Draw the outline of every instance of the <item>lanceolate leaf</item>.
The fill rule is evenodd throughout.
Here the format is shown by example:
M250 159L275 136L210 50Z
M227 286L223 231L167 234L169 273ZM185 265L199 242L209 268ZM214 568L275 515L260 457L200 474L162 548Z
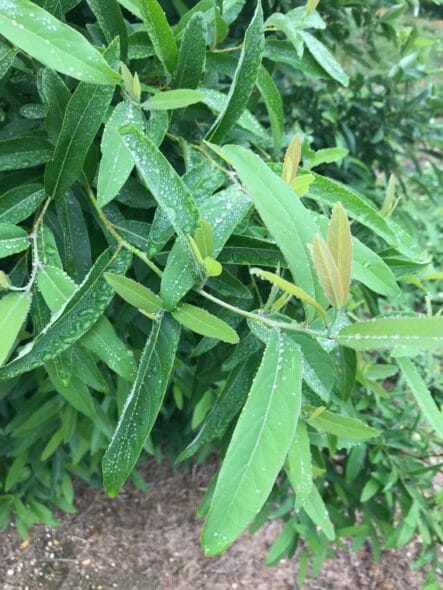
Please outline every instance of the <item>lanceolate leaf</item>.
M343 329L338 336L339 344L358 350L368 350L392 348L398 346L412 349L433 350L443 349L443 316L436 317L392 317L378 318L364 322L357 322Z
M50 139L55 142L63 123L64 114L71 95L71 93L62 79L55 71L45 68L42 73L41 80L41 91L48 106L48 111L46 117L46 126Z
M113 291L102 276L105 271L125 273L131 257L126 253L120 252L111 255L106 251L100 256L83 282L70 298L51 319L50 323L42 330L31 344L21 354L0 370L0 379L6 379L31 370L56 357L84 335L88 330L101 316L113 296Z
M320 288L312 268L308 246L319 231L311 214L303 205L288 185L271 171L259 157L241 147L232 145L223 147L224 153L233 165L253 200L255 206L269 231L272 235L286 259L295 283L321 304L324 300L320 293Z
M9 0L0 4L0 29L2 34L21 49L49 67L79 80L95 84L115 84L119 79L119 75L110 68L102 56L79 32L56 19L49 13L37 5L27 0Z
M170 110L183 108L201 101L205 100L205 94L196 90L188 88L180 88L178 89L168 90L155 94L142 104L145 109L156 110Z
M166 213L170 221L178 233L193 234L199 217L197 207L190 192L171 165L151 140L133 127L126 127L120 132L124 142L131 153L138 171L159 205Z
M265 68L261 66L258 73L257 80L257 87L264 101L268 114L271 126L273 140L274 154L277 157L279 153L281 145L284 126L284 121L283 102L279 91L271 76Z
M348 214L352 218L371 229L388 243L395 246L397 242L395 235L384 218L380 215L374 207L370 204L356 191L338 182L311 172L315 176L315 181L310 185L309 190L306 196L320 203L333 207L339 200Z
M27 249L30 245L30 241L27 232L19 226L8 223L0 223L0 258L7 257Z
M181 43L178 57L177 70L173 82L173 88L196 88L199 82L204 69L206 54L206 47L207 25L203 14L197 11L189 20L184 31Z
M17 223L24 220L32 214L45 197L45 193L41 184L29 184L16 187L0 195L0 222Z
M144 127L144 120L140 107L128 101L119 103L114 109L112 114L105 126L101 143L102 158L100 162L97 185L97 196L98 204L102 207L112 200L117 194L128 178L134 166L134 160L123 143L117 129L127 124L131 124L142 132Z
M298 299L314 308L322 318L325 323L327 323L327 318L326 311L311 297L303 290L281 277L273 273L259 269L253 268L250 272L264 279L269 281L284 291L292 295Z
M335 59L328 49L319 41L316 38L306 31L299 31L299 34L303 40L311 54L321 67L327 72L329 76L337 81L344 86L347 86L349 82L349 78L340 65Z
M304 500L303 508L311 519L325 534L329 540L333 541L335 538L335 533L327 509L321 496L316 486L312 484L309 497Z
M87 0L88 4L95 15L98 23L103 32L108 44L112 42L118 35L121 53L121 57L123 61L126 59L128 46L128 35L125 23L119 6L117 0L109 0L105 3L100 0Z
M161 299L148 288L142 285L134 280L124 276L110 273L105 273L105 277L107 281L113 288L119 296L135 307L143 310L151 314L161 311L162 307Z
M314 414L312 418L307 418L308 423L318 429L342 438L348 438L356 440L365 440L379 436L378 431L373 428L368 426L359 420L354 418L333 413L327 410L323 410L317 415Z
M46 167L45 178L45 188L47 193L54 198L60 198L69 190L76 179L80 176L88 150L97 133L112 98L114 91L114 86L99 86L80 83L67 105L61 130L59 134L53 157Z
M67 367L65 365L66 362L65 355L61 355L55 359L45 363L45 368L53 385L59 394L64 398L77 410L89 417L93 418L95 415L94 401L87 387L77 375L72 375L69 380L64 379L63 374Z
M214 143L219 143L230 129L234 126L236 122L246 108L248 101L256 82L264 48L263 11L262 12L261 0L258 0L256 11L250 24L246 32L241 53L229 94L226 106L215 122L208 135L208 140Z
M238 343L239 339L237 333L227 324L222 320L203 309L187 303L184 303L171 312L173 316L177 321L193 331L204 336L208 336L229 343L234 344Z
M274 331L264 354L262 362L253 383L246 403L238 421L232 437L218 478L214 495L209 511L202 538L202 546L206 555L216 555L228 547L245 529L263 505L283 464L296 430L301 400L301 355L298 347L283 335Z
M425 383L414 364L409 358L404 357L396 359L416 401L428 422L434 429L440 438L443 439L443 415L441 411L438 407Z
M36 136L22 136L19 138L5 139L0 141L0 172L11 170L15 170L33 167L47 162L50 158L53 151L53 147L46 139Z
M164 315L160 320L153 323L151 332L142 354L137 371L135 380L122 412L118 424L103 460L103 471L104 483L107 493L112 497L116 495L130 474L139 456L161 408L174 361L180 334L180 329L177 323L168 315Z
M343 302L346 300L349 290L351 278L352 264L352 237L349 222L342 205L339 201L334 207L329 226L327 241L329 248L336 263L341 285L343 290Z
M158 57L165 67L168 73L172 74L175 69L177 61L178 53L176 42L171 29L168 23L164 12L157 0L140 0L139 4L142 17L144 21L149 36Z
M312 463L310 445L310 441L306 426L303 421L299 421L296 432L288 453L287 464L287 470L289 479L296 493L296 509L299 509L309 498L313 484L312 471Z
M339 273L336 262L325 240L319 235L314 239L312 253L313 261L321 285L331 305L339 307L343 304L345 299L344 290Z
M28 313L31 303L31 292L24 293L9 293L0 299L0 366L3 365L11 350Z
M213 440L222 438L231 422L241 409L245 402L259 364L259 357L255 355L246 360L240 365L234 368L229 375L223 388L202 427L195 438L177 458L177 463L190 458L203 446Z

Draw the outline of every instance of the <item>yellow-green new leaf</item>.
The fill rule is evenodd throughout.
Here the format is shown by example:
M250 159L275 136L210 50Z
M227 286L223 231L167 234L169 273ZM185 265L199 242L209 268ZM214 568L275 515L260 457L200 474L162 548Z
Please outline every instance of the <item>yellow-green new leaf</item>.
M331 305L341 307L344 297L339 272L334 258L325 240L319 235L314 238L312 255L315 268L321 285Z
M300 136L297 134L291 141L286 151L283 163L282 173L282 177L289 185L295 180L297 173L301 157L301 143Z
M334 206L329 226L327 241L330 251L336 263L343 293L343 298L341 303L344 304L348 295L350 286L352 269L352 237L349 222L345 211L341 203L337 202Z
M262 270L257 268L252 268L250 272L278 286L279 288L314 308L322 318L326 325L328 321L326 312L320 304L303 290L299 287L279 276L271 272Z
M153 291L134 280L122 275L106 273L104 275L107 282L112 286L116 293L131 305L150 314L158 313L162 308L162 304L161 300Z
M30 292L22 293L15 292L5 295L0 301L0 367L7 359L19 332L27 316L30 306L32 297Z
M205 554L209 556L217 555L228 547L240 536L262 507L266 500L283 465L296 430L301 401L302 362L300 348L284 334L273 330L261 363L234 431L219 475L202 537L202 546Z
M239 338L237 334L227 323L203 309L187 303L184 303L171 312L174 318L183 325L196 333L223 341L228 343L235 344L239 342Z

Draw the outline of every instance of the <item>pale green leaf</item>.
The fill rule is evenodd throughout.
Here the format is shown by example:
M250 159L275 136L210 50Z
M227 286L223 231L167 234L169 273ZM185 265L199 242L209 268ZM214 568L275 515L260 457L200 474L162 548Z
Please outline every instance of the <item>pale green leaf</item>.
M266 349L258 372L254 380L245 405L241 413L233 434L218 477L215 490L202 537L202 546L205 554L210 556L218 554L228 547L246 528L264 504L282 467L295 433L301 402L301 356L298 346L281 333L273 332Z
M32 296L30 292L24 293L9 293L0 299L0 366L4 364L8 357L12 349L30 308Z
M326 71L329 76L344 86L347 86L349 82L349 78L340 65L328 49L319 41L316 38L306 31L301 30L299 33L310 53L321 67Z
M229 343L234 344L238 343L239 339L237 334L227 323L203 309L187 303L184 303L171 312L175 319L186 327L195 332L204 336L208 336Z
M379 436L378 431L355 418L341 415L325 410L310 408L313 413L307 419L309 424L320 430L339 437L357 440L365 440Z
M172 110L186 107L199 102L204 101L205 97L204 93L197 90L186 88L177 88L179 89L166 90L153 95L142 104L143 108L151 110Z
M121 297L130 304L139 309L151 314L158 313L162 308L162 303L160 298L148 288L142 285L134 280L124 276L109 273L105 273L104 277L116 292Z

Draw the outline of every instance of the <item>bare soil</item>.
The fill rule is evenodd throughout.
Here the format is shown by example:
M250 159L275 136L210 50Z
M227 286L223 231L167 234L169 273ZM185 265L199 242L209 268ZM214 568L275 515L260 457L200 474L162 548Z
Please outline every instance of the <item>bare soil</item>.
M61 515L61 523L57 528L35 527L29 540L22 543L12 527L0 536L0 590L225 590L232 589L277 590L296 589L297 558L282 561L275 567L266 567L263 560L279 529L279 523L272 522L253 536L245 535L227 552L221 556L209 559L202 556L199 549L199 538L202 524L195 516L195 510L214 469L214 465L195 466L192 471L180 470L174 473L168 464L158 465L151 463L143 470L150 490L145 494L128 485L116 499L110 500L103 493L80 484L77 490L77 515ZM348 589L353 590L421 589L422 574L408 569L415 550L406 548L401 551L385 552L380 564L372 564L369 546L356 553L341 552L336 560L328 560L319 578L309 578L304 587L308 590Z

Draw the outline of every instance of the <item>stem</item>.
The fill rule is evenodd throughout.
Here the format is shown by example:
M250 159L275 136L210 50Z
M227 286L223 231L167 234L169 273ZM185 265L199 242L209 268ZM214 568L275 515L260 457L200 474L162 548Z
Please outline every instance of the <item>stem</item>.
M315 337L330 338L330 336L321 334L303 327L299 324L295 322L288 323L286 322L278 322L255 313L249 312L228 303L207 292L201 287L197 287L193 290L203 297L224 308L244 317L261 323L273 329L283 329L287 330L307 333ZM97 214L107 230L114 238L120 246L128 250L139 258L156 274L161 278L163 274L162 270L155 265L147 256L146 254L122 238L97 203L95 196L89 184L85 178L85 185L88 196Z
M142 260L157 276L161 277L163 273L159 267L153 262L148 257L145 253L125 240L116 230L112 224L98 205L97 201L88 182L85 179L85 185L88 196L97 214L107 230L117 242L121 246Z

